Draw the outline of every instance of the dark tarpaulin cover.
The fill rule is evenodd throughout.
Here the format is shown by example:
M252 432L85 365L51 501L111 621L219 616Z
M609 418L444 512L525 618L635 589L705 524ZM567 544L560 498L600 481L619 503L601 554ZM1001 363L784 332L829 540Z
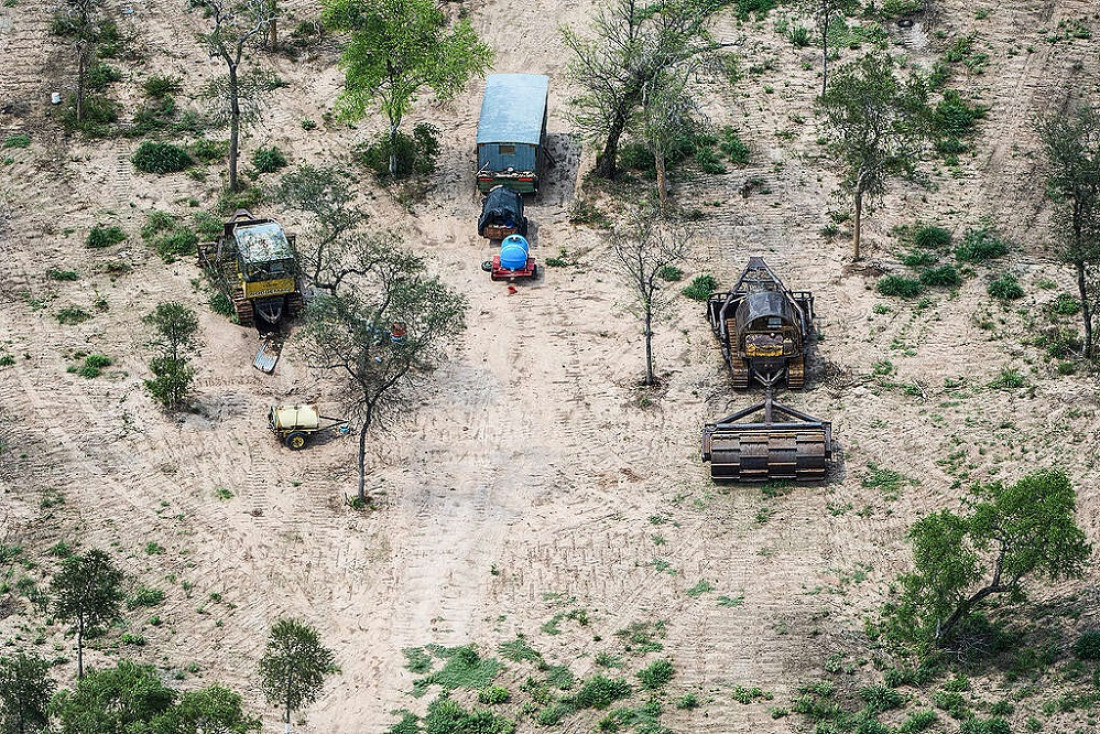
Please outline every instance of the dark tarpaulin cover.
M491 224L511 228L522 229L523 217L523 200L521 195L504 186L497 186L489 192L483 202L483 209L478 221L478 233L483 236L485 227Z

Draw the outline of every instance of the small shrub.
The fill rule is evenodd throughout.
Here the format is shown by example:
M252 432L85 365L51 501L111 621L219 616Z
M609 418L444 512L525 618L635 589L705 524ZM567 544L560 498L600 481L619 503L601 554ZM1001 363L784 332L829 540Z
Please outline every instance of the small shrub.
M678 267L671 265L665 265L660 268L657 273L658 277L668 282L675 282L681 280L683 276L683 271Z
M177 218L170 213L154 210L149 213L147 220L141 231L142 240L151 241L157 235L165 232L169 232L175 228L177 223Z
M0 367L7 367L15 365L15 357L10 354L5 354L0 357Z
M119 243L126 239L126 235L122 228L116 225L108 226L96 225L89 233L86 240L86 247L94 249L104 248Z
M169 75L162 76L154 75L146 79L142 84L142 89L147 96L153 99L161 99L180 92L182 78Z
M202 241L214 241L223 233L223 224L221 220L214 216L206 212L197 212L194 216L192 222L196 233Z
M692 693L688 693L677 699L676 704L676 709L687 710L698 708L700 704L696 696Z
M704 172L711 174L722 174L727 172L727 170L718 157L711 148L700 148L695 154L695 159Z
M91 319L93 316L82 308L69 306L59 311L56 315L58 322L63 325L77 325Z
M164 601L165 595L162 590L141 586L127 602L128 609L132 610L141 607L152 607L160 605Z
M585 682L585 684L570 701L578 708L606 709L613 702L630 696L632 692L631 686L623 679L610 679L601 675L597 675Z
M1023 387L1025 383L1025 379L1018 370L1007 368L1002 368L999 376L989 383L989 387L995 389L1017 389Z
M101 91L111 84L122 80L123 75L121 70L109 64L103 63L95 63L87 68L85 80L87 89L95 91Z
M618 162L620 167L625 169L650 172L655 171L655 156L643 143L632 142L621 146L618 152Z
M510 694L508 690L501 686L491 686L478 691L478 702L483 704L494 705L498 705L508 702L510 698Z
M209 303L211 310L222 316L229 317L234 317L236 314L236 309L231 299L223 292L219 290L214 293L211 297Z
M261 147L254 152L251 160L254 167L259 173L273 173L287 166L288 164L286 157L278 148L274 146L270 148L265 148Z
M918 734L930 728L935 725L939 718L935 711L926 709L912 712L901 724L898 729L899 734Z
M86 356L83 363L76 371L78 375L87 379L93 379L99 376L103 369L112 365L113 361L111 358L101 354L94 354Z
M161 175L185 170L194 162L186 149L169 143L150 141L144 141L130 159L139 171Z
M317 123L311 119L302 119L300 124L303 130L310 131L316 129Z
M79 275L77 271L73 270L60 270L55 268L51 268L46 271L46 277L49 279L59 281L75 281L79 279Z
M1023 288L1019 285L1015 277L1010 274L1003 274L1001 277L991 282L988 287L988 293L994 297L1003 300L1016 300L1024 296Z
M914 251L904 254L901 258L901 262L908 267L915 268L926 268L935 264L937 257L934 253L922 251Z
M811 35L810 30L806 27L799 24L788 29L787 38L796 48L803 48L809 46L811 42Z
M963 242L956 248L955 255L958 260L964 262L980 262L1000 257L1008 253L1008 245L1000 240L992 230L987 227L973 229L967 232Z
M178 228L169 233L155 239L154 245L159 255L166 260L170 260L177 256L188 256L193 255L197 252L198 237L192 230L185 228Z
M196 160L202 163L212 163L224 158L228 155L228 141L215 141L200 137L188 144L187 149L188 153Z
M15 148L17 149L26 148L30 146L31 141L30 136L24 133L10 135L3 141L3 149L10 149Z
M870 686L859 689L859 697L866 703L867 707L873 710L877 713L901 707L905 702L905 697L893 689L885 686Z
M393 178L404 178L414 173L424 175L434 172L440 148L438 140L439 129L429 123L419 123L414 128L412 137L399 131L391 147L389 132L383 132L367 143L359 146L354 151L355 159L371 170L382 180L392 177L389 169L391 148L396 151L396 171Z
M76 97L73 93L69 98L61 117L62 123L67 130L74 131L79 131L90 137L107 137L112 131L111 125L118 121L120 106L116 101L104 96L92 94L87 94L84 101L84 113L83 120L77 120L76 113Z
M1082 633L1074 644L1073 649L1074 654L1079 658L1085 660L1100 660L1100 630L1092 630Z
M610 229L612 225L611 220L593 203L586 199L575 199L570 207L569 222L575 224L591 226L603 229Z
M1068 316L1077 314L1081 309L1081 302L1076 298L1067 293L1060 293L1050 307L1052 313L1062 316Z
M690 299L698 301L706 301L710 294L717 290L718 284L716 279L712 276L708 274L704 274L695 277L689 286L682 291L684 295Z
M933 268L923 271L920 275L920 281L922 285L933 287L953 287L961 284L961 277L956 268L952 265L948 264L937 268Z
M662 687L670 681L675 673L675 669L670 661L661 659L655 661L645 668L640 671L636 674L644 688L648 690L656 690Z
M127 633L123 633L120 638L120 641L124 644L139 646L143 646L146 644L146 640L141 634Z
M750 154L749 148L740 138L736 129L730 126L726 126L722 130L719 144L719 148L727 157L731 163L738 164L744 164L749 162Z
M1011 728L1004 719L995 717L987 719L981 719L977 717L973 717L963 721L958 734L1012 734Z
M891 18L903 16L919 12L924 8L925 0L885 0L882 4L880 12L883 18Z
M888 296L895 296L903 298L913 298L920 294L922 290L922 284L917 280L895 275L887 275L879 280L876 287L879 293Z

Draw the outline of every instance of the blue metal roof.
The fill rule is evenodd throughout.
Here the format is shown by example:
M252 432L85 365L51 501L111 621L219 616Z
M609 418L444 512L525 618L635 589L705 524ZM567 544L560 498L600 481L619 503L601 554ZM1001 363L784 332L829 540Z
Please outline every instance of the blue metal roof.
M498 142L536 144L541 142L542 125L546 110L549 76L532 74L494 74L487 77L477 136L477 144Z

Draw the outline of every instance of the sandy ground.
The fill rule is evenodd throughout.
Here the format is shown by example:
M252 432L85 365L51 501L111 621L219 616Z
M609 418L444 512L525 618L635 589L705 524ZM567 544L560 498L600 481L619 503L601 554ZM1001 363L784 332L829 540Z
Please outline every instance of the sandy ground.
M315 624L342 666L298 731L382 731L397 708L422 709L427 699L411 700L402 647L475 643L485 652L522 633L550 660L588 675L596 653L616 650L613 632L634 622L667 621L665 651L676 667L675 691L702 693L707 705L694 712L669 710L662 720L676 731L787 731L792 724L730 698L732 685L760 686L782 699L834 652L859 643L862 617L882 599L888 580L909 562L903 533L921 513L957 504L971 480L1017 477L1035 467L1063 466L1081 490L1079 521L1093 540L1099 537L1096 450L1098 388L1091 377L1057 377L1025 339L1027 319L1072 282L1046 253L1048 211L1034 176L1032 118L1058 104L1067 85L1096 101L1100 64L1090 41L1045 41L1060 19L1091 18L1091 2L946 2L912 29L893 29L896 52L927 65L943 51L934 33L975 34L990 63L981 76L957 70L953 84L992 108L959 175L930 167L931 187L896 185L867 225L868 270L847 268L848 245L817 234L839 202L808 109L819 81L814 50L794 50L766 24L721 24L718 34L745 36L743 68L771 58L772 68L724 92L710 82L699 94L713 123L736 125L754 152L751 165L674 183L676 201L703 210L687 275L709 272L730 286L750 254L763 254L792 287L815 291L821 334L807 391L784 399L832 422L841 450L829 482L768 499L755 487L715 487L697 456L700 425L754 399L732 391L700 305L679 297L658 329L655 354L667 388L649 407L639 407L642 340L608 260L606 233L568 224L568 208L592 159L570 130L559 23L582 23L594 4L565 0L472 2L461 7L498 53L494 71L546 72L552 77L550 131L561 160L551 187L529 206L540 260L565 248L580 264L553 269L512 297L478 268L490 250L474 231L479 201L470 183L480 86L447 105L424 100L409 122L429 119L443 131L439 182L409 212L364 176L360 188L375 225L392 227L470 302L468 331L402 423L372 440L369 484L381 507L359 514L343 504L354 488L354 441L340 438L291 454L265 430L265 410L272 401L326 400L331 388L308 371L290 346L273 377L250 368L256 335L209 312L192 262L162 263L137 234L150 210L189 214L188 198L212 206L221 170L213 166L206 180L140 175L129 165L133 139L88 142L60 135L44 101L67 80L64 51L47 32L51 2L24 0L0 10L0 133L30 132L31 148L5 150L0 182L0 351L17 359L0 373L0 540L40 551L60 540L113 550L134 581L167 590L159 628L135 611L128 621L149 643L126 654L173 670L197 664L184 686L222 681L241 690L273 731L277 716L262 706L256 671L269 624L283 614ZM919 220L939 222L959 235L987 216L1017 247L1002 266L1018 275L1028 296L1006 309L986 296L987 268L922 309L896 302L875 314L874 273L898 267L889 228ZM273 66L287 82L243 150L276 143L294 162L339 160L379 122L302 131L301 119L320 120L340 89L333 50L295 61L277 59ZM140 316L165 299L198 307L205 344L198 381L198 413L175 419L158 412L140 388L149 355ZM153 72L184 75L185 98L219 70L191 40L200 22L171 4L138 0L121 19L147 54L115 91L128 106L138 102L138 82ZM861 485L871 462L916 479L895 501ZM76 351L101 352L117 360L104 377L90 381L66 372ZM588 611L588 627L565 622L560 636L539 631L563 598ZM86 250L83 239L95 223L119 223L131 237L108 250ZM77 326L60 326L54 314L69 304L88 309L101 296L110 309ZM26 640L40 622L6 606L0 635ZM1007 365L1027 374L1028 389L1004 391L983 388ZM871 376L875 361L892 362L891 380L918 390L888 389ZM133 273L109 278L102 265L117 258L132 263ZM78 270L76 283L48 281L47 268ZM292 21L312 17L309 3L289 2ZM50 627L41 651L70 642ZM718 606L717 595L744 596L741 606ZM705 579L714 590L694 597L686 592ZM740 193L756 177L768 192ZM563 729L582 732L592 722L580 718ZM109 651L90 651L90 662L103 664Z

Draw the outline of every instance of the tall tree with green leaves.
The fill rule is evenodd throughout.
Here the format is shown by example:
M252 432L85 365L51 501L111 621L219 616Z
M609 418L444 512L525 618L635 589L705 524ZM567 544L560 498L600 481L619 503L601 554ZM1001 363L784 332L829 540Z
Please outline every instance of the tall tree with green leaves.
M74 688L61 690L54 697L51 708L57 720L59 734L116 734L120 732L159 731L151 727L155 720L171 711L176 693L162 682L153 665L142 665L126 660L120 660L116 667L99 670L93 669L78 681Z
M226 66L226 76L215 80L209 84L206 92L213 105L212 121L216 124L227 124L230 130L228 173L228 186L231 191L237 191L239 186L238 175L239 146L242 127L254 121L258 114L262 95L275 87L271 75L259 70L244 73L241 69L246 49L263 43L265 32L276 16L278 6L271 0L192 0L192 5L203 10L212 25L212 30L199 36L212 58L219 58Z
M394 248L388 243L400 239L392 233L385 233L352 244L339 291L314 300L307 308L299 336L307 363L316 370L337 376L343 392L345 406L358 433L358 501L366 504L366 439L369 431L384 424L393 414L407 411L415 389L444 362L455 335L465 328L466 299L427 271L423 258ZM400 325L402 334L393 334L394 325Z
M1068 477L1061 471L1042 470L1030 474L1009 486L999 481L974 487L967 515L944 510L921 519L910 530L915 570L899 576L900 600L885 607L880 629L891 642L923 652L955 643L960 630L990 596L1001 595L1016 602L1025 598L1025 582L1034 578L1057 580L1081 577L1093 550L1074 519L1076 494Z
M56 683L48 676L49 662L37 656L20 651L14 656L0 658L0 731L4 734L36 734L48 728L50 722L48 707Z
M339 63L345 71L345 90L338 99L338 110L344 119L358 119L365 116L369 107L377 103L389 121L390 175L397 175L397 137L401 122L423 88L431 89L438 100L452 99L473 76L482 76L492 63L493 53L488 45L479 40L471 24L463 19L451 26L434 0L323 0L322 21L328 29L352 34Z
M149 365L154 377L143 382L148 393L168 410L177 410L185 406L190 395L195 372L190 363L190 356L199 346L197 316L193 310L177 302L159 303L154 311L142 319L154 331L149 344L158 350L159 354L151 359Z
M313 287L335 294L344 278L351 274L346 267L348 253L354 246L361 227L370 216L355 204L355 198L351 189L352 175L340 168L305 164L284 175L275 191L275 198L287 206L310 215L308 230L297 237L295 243L297 261L300 271Z
M853 198L853 261L861 258L861 227L865 203L870 208L881 198L891 177L913 175L929 136L930 111L926 84L918 74L900 80L895 73L895 62L888 56L869 54L835 72L825 92L817 101L828 143L827 149L842 171L841 189Z
M244 711L242 697L235 692L216 684L207 688L183 692L171 709L154 719L152 730L158 734L246 734L261 731L262 723L258 717L250 716Z
M680 67L669 68L654 76L643 88L643 96L640 119L640 132L654 158L656 171L658 197L662 211L668 206L668 190L666 160L670 151L678 138L691 131L694 121L692 115L698 109L687 89L688 78L694 70L694 65L685 64Z
M83 122L84 118L88 71L95 59L96 49L100 42L109 19L106 15L103 0L62 0L54 18L52 29L55 34L67 38L72 42L77 64L76 93L76 122Z
M598 10L592 21L592 35L584 37L571 28L561 28L561 35L572 56L569 65L569 75L581 92L571 100L574 121L584 136L602 146L597 158L595 176L614 179L618 172L618 151L620 139L630 126L658 77L707 53L732 44L714 41L707 29L709 22L718 11L730 4L727 0L615 0Z
M122 571L116 567L108 554L100 550L92 549L82 555L72 555L63 560L60 569L52 579L50 586L54 616L60 621L72 623L77 639L78 661L78 678L83 677L83 642L87 633L115 620L120 616L124 594L121 586L124 578Z
M1095 270L1100 263L1100 112L1086 104L1078 104L1068 111L1057 111L1039 120L1038 129L1047 164L1045 173L1048 193L1058 207L1052 222L1058 254L1061 260L1074 268L1080 301L1084 333L1084 353L1086 358L1094 357Z
M317 631L308 624L285 618L276 621L270 632L265 654L260 663L261 684L264 695L269 703L280 707L284 714L285 732L289 734L291 714L316 700L326 676L339 672L333 652L322 645Z

